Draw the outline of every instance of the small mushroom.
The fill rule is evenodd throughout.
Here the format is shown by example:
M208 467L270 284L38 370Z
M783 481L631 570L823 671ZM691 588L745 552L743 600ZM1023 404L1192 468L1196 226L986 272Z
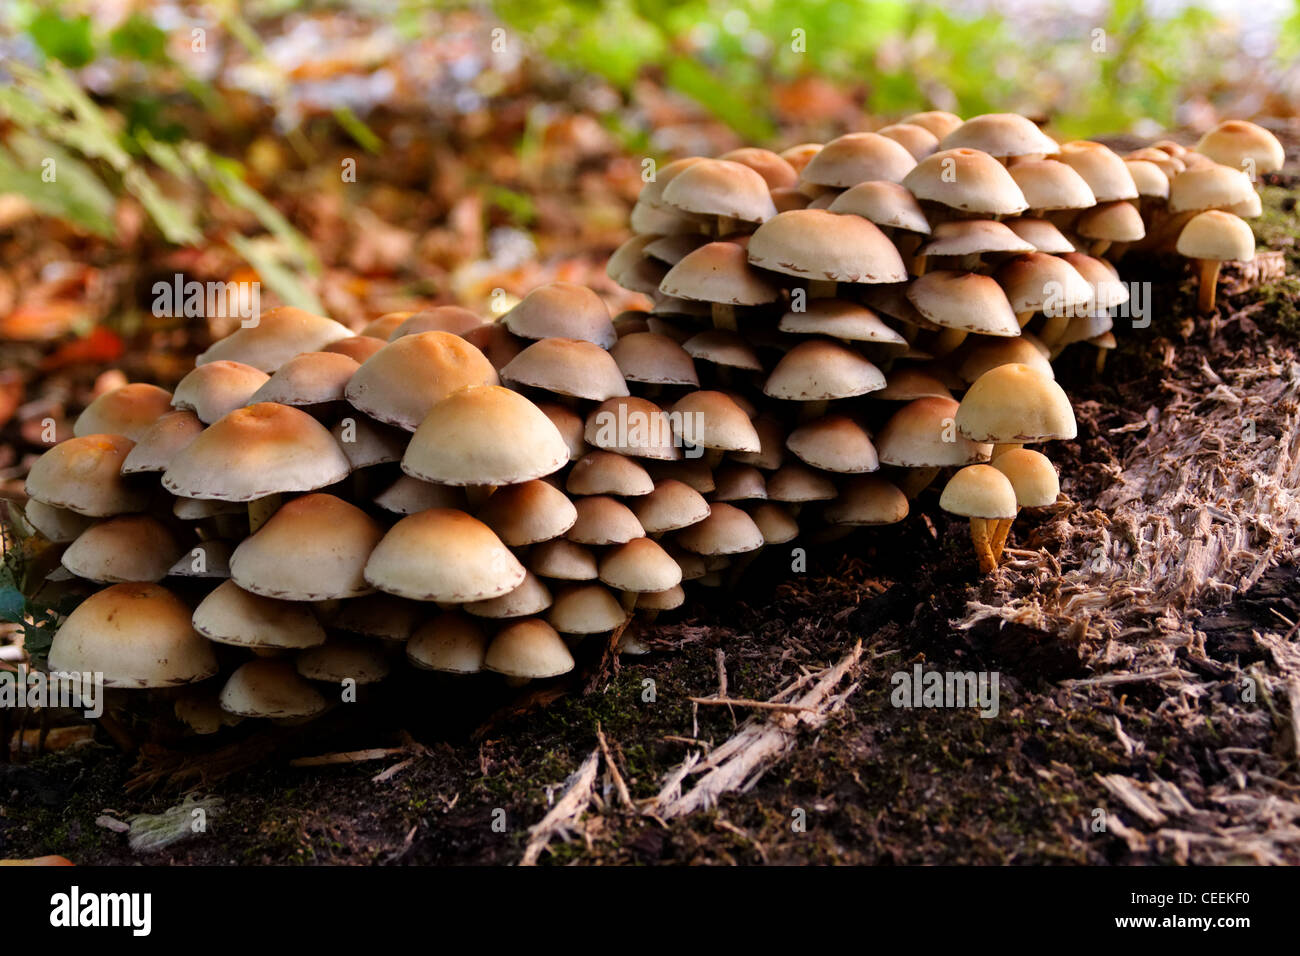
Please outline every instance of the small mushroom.
M1001 519L1014 519L1016 512L1015 491L1009 479L1000 471L988 465L978 464L965 467L954 474L945 487L940 498L940 506L943 510L969 519L972 540L981 571L988 573L997 569L997 563L992 544L993 527L991 523Z

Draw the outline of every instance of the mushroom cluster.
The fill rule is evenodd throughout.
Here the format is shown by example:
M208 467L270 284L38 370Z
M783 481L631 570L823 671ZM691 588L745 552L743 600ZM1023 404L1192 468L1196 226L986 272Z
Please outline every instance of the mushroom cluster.
M618 316L620 342L669 352L676 345L696 362L698 385L687 377L653 384L627 375L639 398L682 404L681 390L695 388L746 411L760 440L760 452L710 445L711 482L697 467L695 486L713 502L739 501L743 510L820 537L904 519L914 497L946 469L958 469L941 495L941 507L969 519L980 567L994 569L1018 509L1052 504L1059 490L1050 461L1021 446L1076 436L1071 404L1055 381L1051 361L1074 342L1095 345L1099 373L1114 341L1114 314L1130 300L1116 264L1132 248L1177 251L1198 261L1202 308L1212 307L1218 263L1252 256L1254 239L1241 217L1260 213L1250 172L1268 173L1282 164L1278 140L1255 124L1231 120L1205 136L1195 151L1167 141L1122 157L1098 142L1056 142L1025 116L992 113L970 119L932 110L882 128L776 152L745 147L715 158L689 157L665 164L644 187L630 217L634 235L611 256L607 272L619 285L652 297L652 311Z

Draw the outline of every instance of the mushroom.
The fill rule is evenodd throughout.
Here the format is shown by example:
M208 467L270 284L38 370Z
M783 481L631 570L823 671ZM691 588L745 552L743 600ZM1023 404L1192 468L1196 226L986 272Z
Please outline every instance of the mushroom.
M962 468L949 480L940 497L940 506L943 510L969 519L972 539L981 571L987 573L996 570L998 563L993 551L991 521L1015 519L1016 501L1015 491L1009 479L1000 471L990 465L976 464Z
M883 181L899 183L916 164L917 158L903 145L894 139L879 133L857 132L841 136L825 144L810 160L800 173L800 182L843 190L867 181Z
M457 335L464 336L485 324L483 319L471 311L460 306L444 305L427 310L409 313L389 334L388 340L393 341L405 335L416 334L429 331L442 331Z
M1208 157L1215 162L1241 170L1251 165L1255 173L1264 174L1280 170L1285 163L1285 153L1281 144L1272 133L1256 124L1242 120L1226 120L1203 135L1195 147L1197 152Z
M548 613L548 621L560 633L577 636L611 632L623 625L627 618L627 612L610 590L602 585L593 583L568 585L558 593Z
M65 509L87 517L105 517L144 510L148 499L143 487L122 475L123 464L135 443L121 435L100 434L75 437L53 446L32 464L25 483L25 491L29 497L49 506Z
M343 402L346 385L360 366L355 360L345 355L325 351L303 353L286 362L245 403L272 402L290 406L303 407L310 412L320 412L332 403Z
M357 369L346 386L345 397L354 407L379 421L413 432L435 404L462 388L473 385L497 385L497 371L478 349L458 336L445 332L433 331L402 336L377 352Z
M641 536L611 549L600 559L598 576L603 583L621 592L623 609L629 614L635 609L639 594L647 592L660 592L679 585L682 579L680 567L657 542Z
M913 113L903 118L902 122L920 126L926 129L941 140L963 124L963 120L951 112L936 110Z
M97 523L85 529L63 553L60 559L63 566L79 577L101 583L156 582L162 579L180 554L180 547L169 529L156 519L147 515L121 515Z
M297 650L322 644L326 638L325 631L306 603L274 599L244 591L232 580L226 580L206 596L194 611L192 618L194 629L211 641L266 651Z
M76 419L73 429L74 436L100 434L118 434L138 443L155 422L170 411L171 393L155 385L136 383L120 387L95 398Z
M837 283L889 283L906 281L907 273L897 249L876 225L859 216L841 215L818 209L801 209L780 213L761 225L750 238L747 249L748 261L755 266L807 280L809 298L834 297ZM884 140L904 153L901 147L889 140Z
M203 424L192 411L181 410L166 413L157 418L141 435L122 462L121 474L126 475L148 472L164 472L174 455L189 444L203 429Z
M751 147L742 147L723 154L718 159L740 163L752 169L761 175L770 190L793 186L798 180L799 174L789 161L778 154L766 149Z
M1254 258L1255 242L1253 232L1245 222L1231 213L1215 210L1198 213L1189 221L1180 233L1177 243L1177 252L1195 260L1198 272L1198 290L1197 305L1200 312L1207 314L1214 311L1218 275L1222 261L1250 261Z
M502 674L516 684L533 679L544 679L568 673L576 664L563 640L553 627L541 619L531 618L510 624L496 635L489 644L484 659L484 669Z
M886 379L877 367L857 352L837 343L826 340L818 339L801 343L788 351L764 382L763 393L773 398L805 403L801 411L803 418L808 419L824 416L828 401L859 396L884 388Z
M388 676L390 669L387 657L375 643L360 639L334 635L323 644L300 652L295 656L295 666L298 673L309 680L341 685L347 680L359 685L371 684L381 681Z
M827 208L833 213L858 215L876 224L892 239L906 263L911 261L918 246L931 232L931 227L920 205L908 189L899 183L884 181L869 181L853 186L837 196ZM909 265L909 271L916 271Z
M290 660L258 659L242 664L228 679L221 692L219 699L221 708L230 713L245 717L255 717L282 720L295 720L314 717L326 710L328 705L324 697L299 674Z
M617 339L608 308L595 292L585 287L566 282L553 282L534 289L501 318L501 322L511 333L526 339L566 338L590 342L604 349L610 348Z
M475 674L482 671L488 643L488 639L479 622L459 612L451 611L442 614L416 628L406 645L406 657L412 664L423 669L463 675Z
M597 578L597 561L591 550L565 538L555 538L534 546L528 556L528 568L538 576L561 581L589 581Z
M1059 479L1055 469L1049 459L1040 453L1029 449L1020 448L1010 450L993 459L992 466L1004 474L1011 483L1015 493L1017 510L1029 507L1045 507L1055 503L1060 493ZM1013 519L999 518L993 531L991 544L995 561L1000 559Z
M451 509L431 508L403 518L386 533L369 557L364 570L365 581L387 593L416 600L456 604L496 597L509 593L523 583L526 570L487 525L463 512Z
M979 150L999 159L1020 156L1033 156L1056 155L1061 147L1027 118L1015 113L989 113L970 118L943 137L939 144L939 149L946 150L962 148Z
M565 534L576 522L577 512L573 504L563 492L543 480L533 480L500 488L478 510L476 517L494 531L507 547L521 547L555 539Z
M939 137L923 126L906 123L888 124L876 131L880 135L894 140L904 147L918 161L938 149Z
M546 390L558 395L597 401L629 395L626 382L609 352L589 342L564 338L549 338L540 340L526 348L501 369L501 375L505 380Z
M780 295L780 290L748 262L745 248L733 242L713 242L694 250L670 269L659 285L659 292L679 298L710 303L714 326L720 329L736 329L736 306L757 306L775 301Z
M330 319L290 306L283 306L263 313L255 319L255 323L241 328L216 342L197 358L196 363L200 366L216 361L231 361L245 364L270 374L289 360L304 352L320 351L328 345L353 335L347 327Z
M730 232L740 223L762 223L776 214L764 177L748 166L727 160L699 159L677 173L662 189L662 203L677 210L712 220L714 235L723 236Z
M944 398L921 398L909 402L893 414L877 434L875 445L879 460L885 464L910 470L900 487L910 499L929 486L942 468L963 465L988 460L990 446L969 439L958 432L955 421L960 406L955 400Z
M955 422L962 435L976 442L993 442L992 458L996 458L1006 450L1027 443L1058 439L1074 439L1077 434L1077 424L1068 397L1055 381L1024 364L1009 364L995 367L982 375L969 388L956 411Z
M988 217L1019 215L1029 207L1026 199L1006 168L989 154L970 148L942 148L920 162L901 182L918 200L936 203L967 214L977 214Z
M916 278L908 287L907 297L924 317L944 329L932 347L936 355L946 355L962 344L971 332L987 336L1015 337L1020 335L1021 327L1006 294L994 278L973 272L935 271Z

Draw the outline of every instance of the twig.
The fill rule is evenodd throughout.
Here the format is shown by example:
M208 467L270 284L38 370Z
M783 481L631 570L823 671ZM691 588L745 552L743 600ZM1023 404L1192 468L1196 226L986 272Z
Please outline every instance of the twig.
M794 704L766 701L720 697L689 697L690 701L695 704L733 706L739 706L772 711L796 713L814 709L801 704Z
M620 800L625 807L631 810L635 808L624 780L610 751L606 738L598 722L596 732L599 747L604 757L606 764L619 796Z

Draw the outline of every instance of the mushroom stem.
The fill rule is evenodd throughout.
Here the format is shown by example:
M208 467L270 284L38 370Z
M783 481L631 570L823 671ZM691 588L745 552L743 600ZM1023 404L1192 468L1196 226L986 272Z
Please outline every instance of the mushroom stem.
M1095 365L1095 371L1097 375L1101 375L1105 367L1108 349L1098 347Z
M807 288L808 298L834 298L836 295L837 283L834 281L822 280L809 280Z
M948 328L944 328L937 336L933 344L933 353L936 358L941 358L955 351L966 339L969 333L965 330Z
M706 448L702 457L703 464L711 470L716 469L721 463L723 459L724 453L722 449Z
M1220 261L1211 259L1198 259L1197 264L1199 285L1197 302L1199 311L1204 314L1212 313L1215 309L1217 281L1220 268Z
M829 405L829 400L818 400L800 403L798 417L800 422L808 422L817 420L823 418L827 413Z
M621 604L630 620L635 611L639 596L639 592L627 591L623 591L620 596Z
M940 472L940 467L920 467L918 468L910 468L898 483L898 487L903 491L907 498L914 499L933 482Z
M924 237L918 233L896 231L895 243L908 270L913 272L916 259L916 251L920 246Z
M471 510L475 510L484 504L496 489L496 486L490 485L467 485L465 489L467 502Z
M1093 257L1101 257L1111 246L1111 240L1097 240L1092 243L1090 253Z
M1036 313L1036 311L1031 309L1015 313L1019 324L1022 329L1032 320Z
M997 561L993 553L991 540L989 519L973 517L970 520L971 535L981 571L987 574L997 569Z
M969 253L961 256L959 260L959 270L965 272L977 272L981 264L981 254L977 253Z
M1001 518L994 520L993 529L991 535L991 543L994 560L999 562L1010 530L1015 518Z
M732 217L719 215L715 219L716 236L720 238L727 235L736 230L738 221Z
M917 255L912 258L911 267L912 274L916 277L920 277L924 275L926 271L928 263L928 256L924 255Z
M725 303L712 303L711 308L713 325L716 329L733 331L737 329L736 310L734 305Z
M1040 340L1050 348L1060 339L1068 327L1070 319L1068 314L1047 315L1045 322L1040 331L1039 336Z
M248 502L247 508L250 534L254 533L265 524L281 505L283 496L279 494L273 494Z
M999 456L1006 452L1018 449L1023 447L1023 442L1010 442L1006 443L994 443L991 451L990 461L996 461Z

